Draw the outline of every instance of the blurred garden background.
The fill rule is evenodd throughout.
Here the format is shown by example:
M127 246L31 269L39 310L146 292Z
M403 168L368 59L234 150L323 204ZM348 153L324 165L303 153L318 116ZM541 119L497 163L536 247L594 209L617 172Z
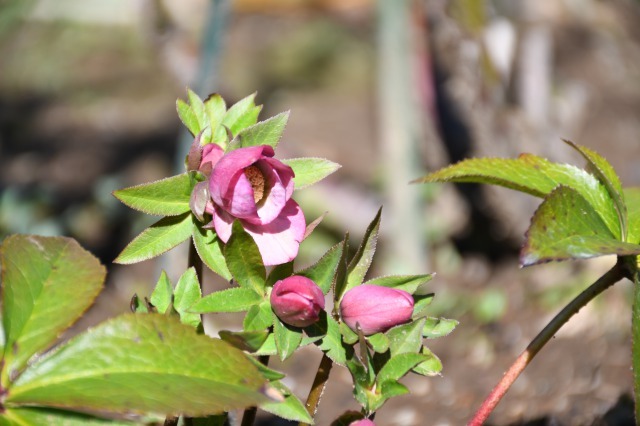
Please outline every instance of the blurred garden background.
M187 85L203 97L217 91L231 104L254 91L263 107L262 119L288 109L292 111L277 157L325 157L344 166L323 183L295 194L310 222L327 210L328 216L302 247L298 266L306 266L349 231L355 241L383 204L382 239L372 275L437 272L432 285L436 295L432 314L461 320L455 332L429 346L445 364L441 378L408 377L404 381L413 393L388 403L375 418L379 425L463 425L512 361L560 307L587 286L616 260L605 258L519 269L517 255L530 218L540 200L499 188L471 185L409 185L410 181L446 165L473 156L514 157L524 151L582 166L582 160L560 141L565 137L599 152L613 163L625 186L640 186L640 2L629 0L422 0L0 0L0 234L70 235L101 258L110 271L107 288L80 328L127 309L132 294L147 295L163 267L175 278L187 266L184 252L128 267L111 263L126 243L152 221L118 203L111 191L183 172L182 159L191 140L175 113L175 99L185 98ZM492 418L494 425L632 425L629 317L630 283L619 283L573 319L540 354L506 396ZM317 423L324 426L346 409L355 408L346 369L335 368ZM312 348L279 367L290 374L288 385L301 396L306 395L321 355ZM208 331L234 326L234 315L208 317ZM207 288L226 285L207 274Z

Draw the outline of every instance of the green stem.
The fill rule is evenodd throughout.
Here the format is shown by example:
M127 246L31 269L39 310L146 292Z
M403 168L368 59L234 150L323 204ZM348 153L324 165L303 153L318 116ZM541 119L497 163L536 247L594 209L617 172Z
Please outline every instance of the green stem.
M330 374L334 362L324 353L321 360L315 377L305 405L308 412L312 418L315 417L316 412ZM306 423L300 422L299 426L310 426Z
M629 275L628 265L620 258L616 265L580 294L561 310L531 342L511 366L500 381L490 393L467 426L482 426L507 391L534 357L570 318L595 297L614 284Z
M257 413L257 407L250 407L245 410L242 419L241 426L252 426L255 420ZM270 356L266 355L258 357L259 362L266 366L268 366Z

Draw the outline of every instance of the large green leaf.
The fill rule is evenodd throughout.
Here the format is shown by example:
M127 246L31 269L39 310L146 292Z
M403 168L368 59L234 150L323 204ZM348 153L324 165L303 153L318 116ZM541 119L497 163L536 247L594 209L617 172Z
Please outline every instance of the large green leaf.
M54 409L34 408L12 408L5 411L0 417L4 417L13 426L77 426L101 426L105 425L114 426L131 426L138 423L129 422L118 420L103 419L79 413Z
M621 182L612 165L603 157L596 152L585 147L567 140L563 141L576 150L587 160L588 164L587 170L594 174L605 187L614 203L618 215L621 232L621 240L626 241L628 231L627 226L627 209L624 198L624 194Z
M296 190L305 188L314 184L322 180L336 171L342 166L336 163L323 158L317 158L311 157L309 158L298 158L281 160L282 162L290 166L293 170L295 175L294 180L294 186Z
M634 187L632 188L625 188L624 193L628 214L628 232L627 241L636 244L640 243L640 187Z
M218 291L209 294L198 301L188 309L192 312L203 313L238 312L247 310L251 307L261 302L263 297L250 288L238 287Z
M178 312L180 319L183 323L197 328L200 325L201 321L200 315L189 310L190 307L200 299L201 295L201 291L199 281L194 267L187 269L179 279L174 290L174 309Z
M324 294L327 294L330 290L335 280L339 263L342 258L345 242L344 240L329 249L318 262L311 266L295 273L297 275L304 276L315 282L322 290Z
M426 356L420 353L402 353L391 358L379 371L376 378L376 383L381 384L390 380L398 380L406 374L413 368L428 358Z
M114 261L114 263L129 264L140 262L157 256L173 248L186 240L191 236L192 232L193 220L190 212L177 216L170 216L161 219L150 227L146 229L132 241L131 241Z
M451 333L459 323L457 320L442 318L435 318L427 317L422 330L422 335L427 338L431 339L436 338L443 337Z
M348 265L346 285L343 291L345 292L363 282L367 272L372 262L376 248L382 210L381 207L373 220L366 229L362 242L353 258ZM338 296L341 298L343 293Z
M62 332L75 322L89 307L101 290L106 273L105 269L95 257L85 250L73 239L61 237L47 237L15 235L5 239L0 250L0 260L2 264L3 306L3 322L5 333L5 348L2 384L7 385L7 373L12 374L23 367L32 355L48 348Z
M392 357L401 353L418 352L422 344L423 330L425 324L426 318L421 318L421 319L402 325L393 328L386 333L390 341L390 351Z
M263 145L269 145L275 148L278 144L288 120L289 113L288 111L279 114L266 120L259 122L252 126L245 128L238 133L236 137L237 143L235 144L238 148Z
M240 221L235 221L232 228L232 235L225 246L223 251L227 266L233 277L238 283L242 287L250 288L259 294L264 294L266 278L266 271L262 261L262 257L256 244L252 237L243 229Z
M281 361L288 359L297 349L300 345L302 341L302 330L299 328L290 326L284 323L275 315L274 322L274 333L277 353Z
M640 245L632 244L619 241L611 232L607 226L585 198L577 191L569 187L561 186L547 196L534 215L521 252L520 261L523 266L531 265L548 261L584 258L613 254L618 255L631 255L640 253Z
M113 195L124 204L131 208L151 215L170 216L176 216L190 211L189 200L196 181L187 172L179 175L160 180L115 191Z
M199 256L205 265L214 272L226 280L231 280L232 276L227 267L224 256L222 252L222 243L213 230L203 228L200 222L194 220L193 231L193 239L194 245Z
M617 211L611 198L605 186L593 175L572 165L555 163L531 154L522 154L516 159L485 158L469 159L427 175L415 182L467 182L491 184L498 185L530 194L539 197L544 197L560 185L568 186L580 193L600 216L611 232L616 238L621 239L621 230Z
M413 372L421 375L428 376L435 376L440 374L442 370L443 366L441 360L431 351L427 348L423 346L421 352L426 358L426 360L422 362L412 369Z
M174 317L157 314L138 315L127 314L106 322L74 338L29 366L13 385L6 401L7 406L19 404L44 405L74 409L107 411L121 413L129 412L200 416L218 413L261 403L265 400L259 392L265 381L251 361L240 351L222 341L198 334L193 328L182 324Z

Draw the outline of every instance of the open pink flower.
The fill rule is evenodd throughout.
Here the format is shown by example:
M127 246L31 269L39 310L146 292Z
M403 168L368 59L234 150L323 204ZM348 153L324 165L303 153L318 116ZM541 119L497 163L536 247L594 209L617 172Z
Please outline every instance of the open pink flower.
M272 147L265 145L237 149L221 157L213 166L209 180L209 191L213 204L213 225L222 242L227 242L231 234L231 228L234 220L239 219L245 229L253 238L258 246L265 265L273 265L285 263L295 258L304 235L306 224L303 212L291 197L294 187L293 179L294 173L290 167L273 158L274 152Z

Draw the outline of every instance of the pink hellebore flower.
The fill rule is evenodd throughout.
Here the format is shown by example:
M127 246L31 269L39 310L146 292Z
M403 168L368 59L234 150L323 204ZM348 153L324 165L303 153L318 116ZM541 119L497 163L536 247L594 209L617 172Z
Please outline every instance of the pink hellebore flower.
M209 192L214 205L206 210L213 215L213 225L220 239L226 243L231 235L231 230L234 220L239 219L243 227L254 239L260 251L265 265L275 265L288 262L295 258L304 235L306 224L303 212L295 201L291 199L294 187L293 179L294 173L290 167L273 158L274 152L273 148L267 145L235 149L214 162L209 181ZM203 150L203 167L208 158L215 160L217 155L214 148L207 152Z
M361 285L351 289L345 293L340 303L340 312L343 320L352 330L357 331L357 323L365 335L371 335L379 332L383 332L397 325L409 322L413 312L414 302L412 297L408 292L397 289L373 285Z
M275 283L270 298L271 306L276 315L285 323L297 327L306 327L318 321L320 311L324 309L325 305L324 295L321 289L311 280L305 277L299 276L291 276Z
M372 420L368 419L360 419L362 420L357 420L353 422L350 423L349 426L375 426L374 422Z

